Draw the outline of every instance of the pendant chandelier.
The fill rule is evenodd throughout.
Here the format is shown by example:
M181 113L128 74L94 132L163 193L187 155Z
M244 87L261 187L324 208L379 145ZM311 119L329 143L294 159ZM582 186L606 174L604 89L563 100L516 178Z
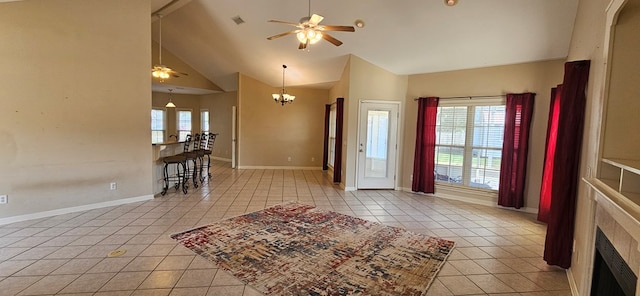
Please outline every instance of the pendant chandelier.
M167 108L175 108L176 106L172 101L172 90L174 89L168 89L169 91L169 100L167 104L164 106Z
M287 67L286 65L282 65L283 67L283 79L282 88L280 92L272 94L272 97L276 103L280 103L283 106L288 103L293 103L294 99L295 101L295 96L287 94L285 91L285 79L284 81L285 75L285 70Z

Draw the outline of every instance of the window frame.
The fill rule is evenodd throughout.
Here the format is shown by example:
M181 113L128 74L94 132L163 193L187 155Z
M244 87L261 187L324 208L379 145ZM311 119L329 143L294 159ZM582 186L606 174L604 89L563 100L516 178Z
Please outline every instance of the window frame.
M434 173L435 183L436 186L443 186L490 192L495 193L498 189L475 187L471 185L471 173L473 161L473 151L477 149L481 149L498 151L502 152L502 147L499 148L486 146L473 146L475 124L474 119L476 107L491 106L506 106L506 99L503 97L496 97L494 98L477 98L471 99L467 98L441 99L438 105L438 113L441 107L467 107L466 115L465 134L465 138L464 145L455 145L453 138L451 144L436 144L436 152L439 147L463 149L463 158L461 183L452 183L449 181L438 180L438 177ZM439 153L434 154L434 162L436 169L438 165L437 158ZM498 167L497 173L501 172ZM503 139L499 141L502 143Z
M186 135L191 134L192 134L193 130L193 110L189 108L176 108L175 113L176 111L176 133L178 137L178 141L185 141L186 139ZM189 124L190 129L188 131L186 130L181 130L180 127L180 112L189 112L190 115ZM180 132L186 132L184 135Z
M335 161L335 148L336 136L337 114L337 108L336 104L331 104L329 116L329 122L328 145L328 155L327 166L333 169Z
M168 120L167 115L167 109L165 108L156 107L152 107L151 114L150 113L151 119L151 140L152 144L161 143L165 142L167 138L167 129L168 125L167 124ZM153 127L153 117L152 115L154 111L161 111L163 115L162 126L163 130L154 130ZM161 131L162 133L162 139L159 141L154 141L154 132L157 131Z
M200 132L210 132L211 128L211 114L209 110L207 109L200 109ZM207 127L205 130L204 123L205 125L204 114L206 111L207 117L206 123Z

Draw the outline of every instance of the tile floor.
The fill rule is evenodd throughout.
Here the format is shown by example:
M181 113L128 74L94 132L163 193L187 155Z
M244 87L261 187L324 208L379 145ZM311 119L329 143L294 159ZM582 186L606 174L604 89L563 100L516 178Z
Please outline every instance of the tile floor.
M187 195L170 191L167 195L150 201L82 212L0 226L0 295L252 295L262 295L169 238L170 234L228 217L254 211L289 200L297 200L322 208L457 241L457 245L426 295L571 295L565 271L549 266L541 259L546 225L536 223L534 215L397 191L367 191L345 192L331 184L321 171L278 170L232 170L226 162L215 162L212 181L197 189L191 189ZM118 249L127 250L123 256L108 257L109 252Z

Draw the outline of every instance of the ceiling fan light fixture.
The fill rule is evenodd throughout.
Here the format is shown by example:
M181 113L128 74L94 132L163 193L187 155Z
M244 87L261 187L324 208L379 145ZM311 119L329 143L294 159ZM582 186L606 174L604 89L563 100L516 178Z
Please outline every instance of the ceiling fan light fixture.
M458 2L458 0L444 0L445 4L445 5L449 6L453 6L457 4Z
M308 40L309 44L315 44L323 38L322 32L314 29L312 28L306 28L301 30L295 35L300 43L302 43L306 44Z

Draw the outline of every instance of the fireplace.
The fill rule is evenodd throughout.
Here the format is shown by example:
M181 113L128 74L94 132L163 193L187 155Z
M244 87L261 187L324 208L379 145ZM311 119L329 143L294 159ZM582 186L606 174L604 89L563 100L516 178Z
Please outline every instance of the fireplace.
M633 296L636 292L636 288L637 278L629 266L622 257L616 250L612 244L598 226L596 233L594 266L591 290L591 295L598 296L603 295L616 295Z

